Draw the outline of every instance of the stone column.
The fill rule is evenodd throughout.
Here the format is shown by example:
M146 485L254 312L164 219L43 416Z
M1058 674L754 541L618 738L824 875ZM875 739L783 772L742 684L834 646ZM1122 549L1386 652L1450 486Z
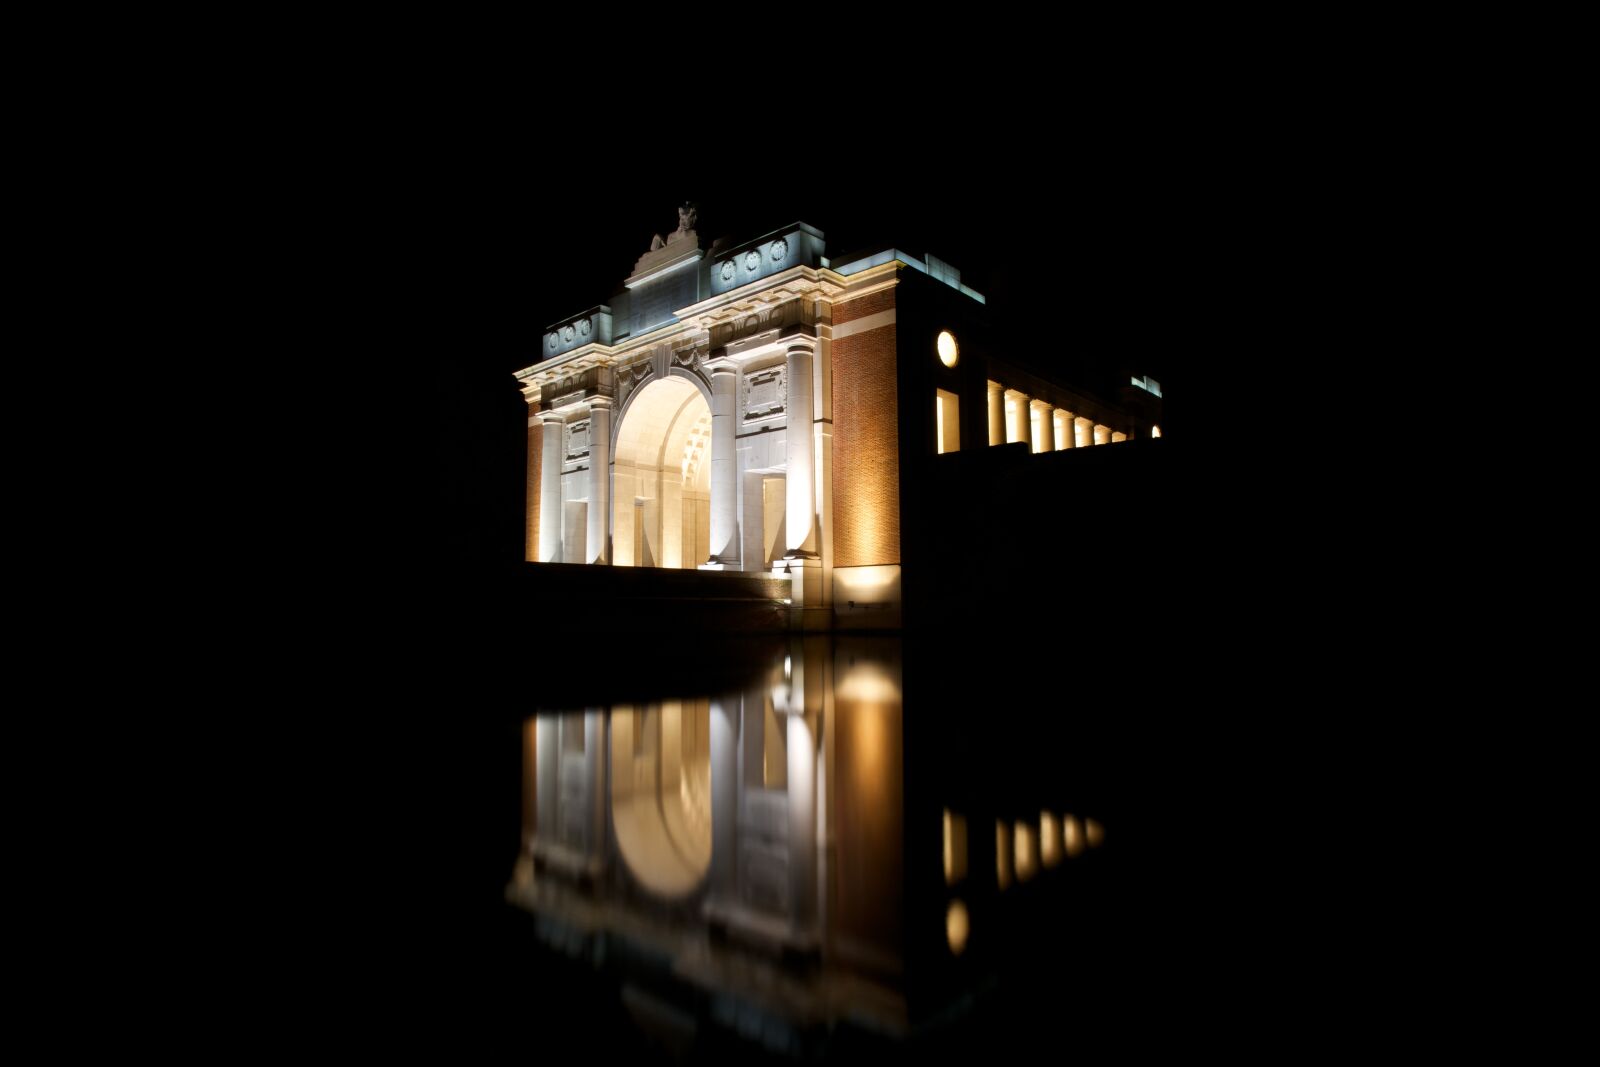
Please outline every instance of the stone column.
M535 839L550 842L556 841L558 784L557 778L559 759L559 717L554 714L542 714L536 717L536 816Z
M817 802L815 786L816 769L814 736L807 715L794 713L787 716L787 786L789 825L789 870L791 881L792 916L798 934L808 930L815 915Z
M590 415L589 496L587 518L587 541L585 563L605 563L609 561L610 505L610 426L613 400L598 396L590 399Z
M1075 436L1082 433L1080 448L1094 445L1093 434L1093 423L1085 417L1080 417L1074 420L1074 428Z
M1110 443L1110 432L1109 428L1103 425L1095 424L1092 429L1093 439L1094 444L1098 445L1102 445Z
M1039 433L1034 450L1041 453L1054 451L1054 423L1052 406L1042 401L1035 401L1033 405L1033 411L1039 414Z
M788 557L815 557L813 531L815 524L815 488L812 431L813 357L810 345L793 345L787 350L786 453L787 460L785 537Z
M737 506L736 407L738 368L734 362L722 359L708 362L704 365L712 377L712 434L710 472L709 564L730 567L739 567L740 551Z
M712 849L709 895L712 901L730 903L737 898L736 875L737 770L739 697L735 694L710 701L710 766Z
M542 562L560 562L562 558L561 543L565 512L562 490L562 468L565 456L564 421L556 412L541 412L539 417L543 420L543 438L541 468L541 490L538 559Z
M742 560L741 569L748 571L763 571L765 562L765 524L764 474L745 471L742 475L742 491L743 505L741 510Z
M609 766L607 738L607 717L601 709L587 709L584 716L585 764L588 791L586 798L588 803L587 852L591 871L598 871L605 859L606 829L606 811L609 792L607 777Z
M1076 444L1076 437L1075 414L1069 411L1061 410L1063 435L1060 447L1064 450L1074 448Z
M989 423L987 432L990 446L1006 444L1006 435L1003 387L998 382L987 381L988 415Z
M1014 392L1014 409L1017 415L1017 440L1026 445L1030 454L1033 450L1032 439L1031 399L1020 392Z

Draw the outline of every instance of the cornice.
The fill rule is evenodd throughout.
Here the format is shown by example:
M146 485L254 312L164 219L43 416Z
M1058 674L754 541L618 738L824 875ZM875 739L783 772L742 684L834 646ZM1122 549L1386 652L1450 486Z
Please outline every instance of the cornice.
M522 385L525 396L533 397L545 384L598 367L612 367L638 350L668 343L686 334L709 333L712 328L798 300L835 301L858 298L896 285L903 262L892 260L845 277L827 268L819 269L801 265L676 311L677 322L662 326L613 346L594 342L515 372L515 377Z

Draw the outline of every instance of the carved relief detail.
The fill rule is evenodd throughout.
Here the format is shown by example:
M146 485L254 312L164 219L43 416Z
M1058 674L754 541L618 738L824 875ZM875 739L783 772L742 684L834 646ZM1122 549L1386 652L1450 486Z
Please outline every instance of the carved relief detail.
M674 350L672 357L674 363L703 376L704 349L699 346L692 346L681 349Z
M767 418L784 412L786 403L786 366L778 365L745 376L744 422L752 422Z
M584 419L576 422L569 423L567 427L567 441L565 457L569 461L583 458L588 456L590 451L589 438L590 420Z
M629 365L619 368L616 373L617 393L619 405L639 383L654 372L653 361L647 356Z
M724 346L765 330L796 324L809 323L811 316L807 300L788 300L780 304L741 309L732 317L725 321L713 324L710 331L712 346Z

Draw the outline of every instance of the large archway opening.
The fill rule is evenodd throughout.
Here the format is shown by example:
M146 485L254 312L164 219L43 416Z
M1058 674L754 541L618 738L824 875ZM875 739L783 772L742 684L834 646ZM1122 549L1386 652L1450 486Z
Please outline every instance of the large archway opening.
M709 558L711 415L708 403L695 385L683 379L671 377L649 383L633 398L620 425L614 455L613 564L617 565L692 569Z

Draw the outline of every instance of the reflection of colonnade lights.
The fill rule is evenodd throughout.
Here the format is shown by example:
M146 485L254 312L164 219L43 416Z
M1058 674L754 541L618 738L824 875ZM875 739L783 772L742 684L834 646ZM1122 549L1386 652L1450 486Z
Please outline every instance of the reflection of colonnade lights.
M1097 848L1104 842L1105 830L1101 823L1093 819L1081 819L1069 812L1058 817L1048 811L1041 811L1037 838L1032 823L1020 820L1009 824L1004 820L996 820L996 869L997 887L1003 891L1015 881L1029 881L1041 867L1050 868L1059 865L1063 859L1078 857L1088 848ZM964 817L946 810L943 817L945 878L947 884L955 884L965 873L966 849Z
M1062 817L1064 844L1066 852L1069 857L1077 857L1084 849L1084 844L1082 830L1079 820L1070 813Z
M1014 824L1013 834L1015 842L1014 849L1016 874L1019 881L1029 881L1037 871L1037 852L1033 828L1031 823L1019 821Z
M970 917L963 902L958 899L951 902L947 910L946 923L947 941L953 954L959 956L965 948L970 932Z
M952 885L964 878L967 870L967 842L965 817L945 809L943 816L944 873L947 885Z
M1058 823L1053 814L1047 811L1042 811L1040 817L1041 861L1046 868L1054 867L1062 861L1061 835Z

